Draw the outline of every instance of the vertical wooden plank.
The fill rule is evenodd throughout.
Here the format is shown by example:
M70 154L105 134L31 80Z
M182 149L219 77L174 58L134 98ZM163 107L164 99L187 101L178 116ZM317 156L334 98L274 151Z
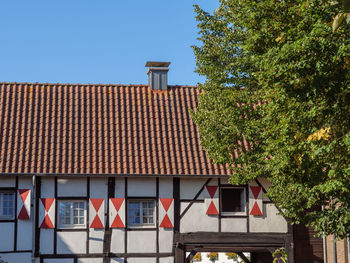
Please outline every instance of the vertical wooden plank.
M58 182L57 176L55 176L54 181L54 196L56 204L55 215L55 221L54 236L54 240L53 253L56 254L57 254L57 231L58 223L57 225L58 217L58 213L59 207L57 201L57 188Z
M34 198L35 202L35 227L34 225L35 231L35 244L34 253L35 257L38 257L39 256L40 246L40 229L38 225L39 223L39 202L41 195L41 177L36 176L35 183L35 194Z
M16 176L15 181L15 186L14 199L15 203L14 216L15 221L14 222L14 251L17 251L17 237L18 227L17 210L17 204L18 186L18 176Z
M87 212L87 217L86 221L87 225L86 230L86 254L89 254L89 239L90 231L89 224L90 226L89 219L89 215L90 211L89 211L90 193L90 177L87 177L87 183L86 188L87 186L87 202L86 206Z
M159 178L158 176L156 179L156 253L159 254ZM156 263L159 263L159 255L158 255L156 259Z
M104 262L106 263L110 263L110 259L109 255L111 248L111 242L112 230L109 226L109 199L115 197L115 178L113 177L109 177L108 180L108 190L107 209L107 217L105 227L104 239L103 248Z

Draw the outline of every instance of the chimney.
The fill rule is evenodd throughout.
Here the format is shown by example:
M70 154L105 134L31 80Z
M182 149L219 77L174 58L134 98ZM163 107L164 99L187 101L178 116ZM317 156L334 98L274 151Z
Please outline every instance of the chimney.
M167 73L169 69L168 67L170 64L170 62L159 62L147 61L145 67L149 67L147 74L148 74L149 78L149 84L152 90L166 90L167 88Z

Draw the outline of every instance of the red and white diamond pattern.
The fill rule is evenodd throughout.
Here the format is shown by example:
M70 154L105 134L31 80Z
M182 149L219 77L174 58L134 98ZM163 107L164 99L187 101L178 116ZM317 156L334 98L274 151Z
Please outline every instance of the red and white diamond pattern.
M263 211L262 192L262 187L258 186L250 185L249 188L249 205L250 215L257 216L263 216L262 210Z
M50 228L55 228L55 198L40 198L39 207L39 227L42 228L47 228L52 229Z
M125 199L123 198L110 198L109 201L109 211L110 209L109 218L109 222L110 228L125 228Z
M91 198L90 200L89 211L89 219L91 223L90 226L90 228L95 228L100 229L105 227L104 218L104 199L95 198Z
M28 220L30 219L30 215L31 195L31 190L29 189L18 189L17 200L17 218L21 220Z
M209 215L218 215L219 213L219 209L218 186L211 185L207 185L206 187L205 196L206 194L205 200L206 214Z
M172 198L160 198L159 201L160 201L159 212L160 224L159 226L163 228L174 228L174 222L173 224L174 218L174 199Z

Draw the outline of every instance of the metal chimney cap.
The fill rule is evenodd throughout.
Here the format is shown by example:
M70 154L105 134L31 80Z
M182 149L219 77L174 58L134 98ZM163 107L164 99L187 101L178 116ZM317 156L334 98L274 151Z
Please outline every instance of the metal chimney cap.
M147 61L145 67L167 67L172 63L170 62L159 62L151 61Z

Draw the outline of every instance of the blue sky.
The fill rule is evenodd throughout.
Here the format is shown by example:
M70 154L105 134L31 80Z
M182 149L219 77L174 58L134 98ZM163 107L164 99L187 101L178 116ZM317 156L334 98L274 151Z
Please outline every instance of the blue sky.
M199 35L192 4L197 4L205 10L211 12L220 5L217 0L91 0L3 0L0 3L0 81L18 82L83 83L147 84L146 70L144 66L146 61L171 61L168 84L175 85L195 85L205 79L194 72L195 60L191 46L198 43L196 39Z

